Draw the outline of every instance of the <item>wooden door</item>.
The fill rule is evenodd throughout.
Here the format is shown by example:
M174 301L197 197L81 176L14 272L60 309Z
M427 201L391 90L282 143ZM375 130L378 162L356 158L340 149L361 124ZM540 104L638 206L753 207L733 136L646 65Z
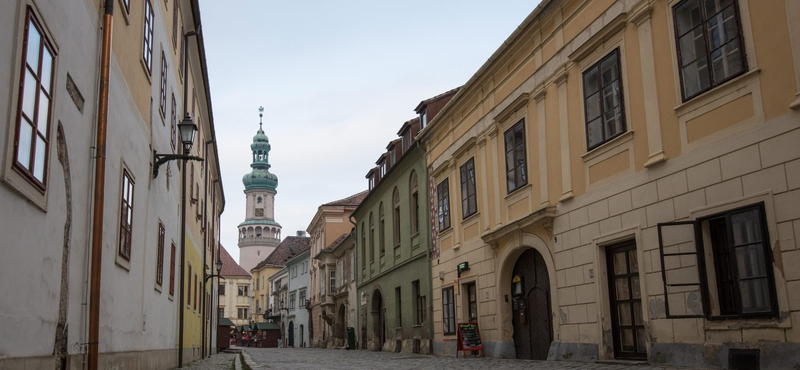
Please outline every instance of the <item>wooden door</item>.
M523 359L546 360L553 337L550 297L550 285L548 272L542 256L535 249L529 249L520 256L515 265L513 275L521 277L524 283L524 293L513 302L513 314L514 338L517 358Z
M638 262L635 241L630 241L607 249L607 260L609 283L609 292L614 342L614 353L616 358L646 359L645 332L642 313L641 295Z

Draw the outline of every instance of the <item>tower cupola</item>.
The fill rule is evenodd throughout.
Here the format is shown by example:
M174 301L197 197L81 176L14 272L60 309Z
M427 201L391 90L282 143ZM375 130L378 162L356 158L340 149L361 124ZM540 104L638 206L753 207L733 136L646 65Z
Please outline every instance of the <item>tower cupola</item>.
M278 180L277 176L269 172L270 165L269 162L269 152L271 148L268 137L263 130L263 107L259 107L259 113L260 120L259 125L259 129L254 137L251 145L252 157L252 161L251 165L252 171L244 176L242 180L246 190L257 189L265 189L275 191L278 185Z

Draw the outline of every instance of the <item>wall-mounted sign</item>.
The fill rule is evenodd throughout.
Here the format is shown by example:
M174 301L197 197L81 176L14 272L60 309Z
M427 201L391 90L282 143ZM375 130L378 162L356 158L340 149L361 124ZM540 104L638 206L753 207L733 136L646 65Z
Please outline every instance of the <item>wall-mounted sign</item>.
M466 261L458 264L457 269L457 271L459 275L464 271L469 270L469 263L470 262Z

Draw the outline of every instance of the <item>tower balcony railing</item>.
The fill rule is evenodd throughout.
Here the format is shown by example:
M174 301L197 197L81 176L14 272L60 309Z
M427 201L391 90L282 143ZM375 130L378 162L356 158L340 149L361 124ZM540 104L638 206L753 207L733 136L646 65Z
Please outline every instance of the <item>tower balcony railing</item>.
M271 237L257 237L253 236L251 237L245 237L239 238L238 243L240 247L257 245L270 244L274 244L276 245L280 243L280 239Z

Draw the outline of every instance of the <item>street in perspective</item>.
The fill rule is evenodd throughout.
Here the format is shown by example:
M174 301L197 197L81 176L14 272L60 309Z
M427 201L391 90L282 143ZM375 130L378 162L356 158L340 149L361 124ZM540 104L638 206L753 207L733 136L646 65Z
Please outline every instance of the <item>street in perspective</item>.
M435 1L307 0L303 1L135 0L3 0L0 4L0 296L0 370L15 369L435 369L800 370L800 97L800 0L545 0Z

